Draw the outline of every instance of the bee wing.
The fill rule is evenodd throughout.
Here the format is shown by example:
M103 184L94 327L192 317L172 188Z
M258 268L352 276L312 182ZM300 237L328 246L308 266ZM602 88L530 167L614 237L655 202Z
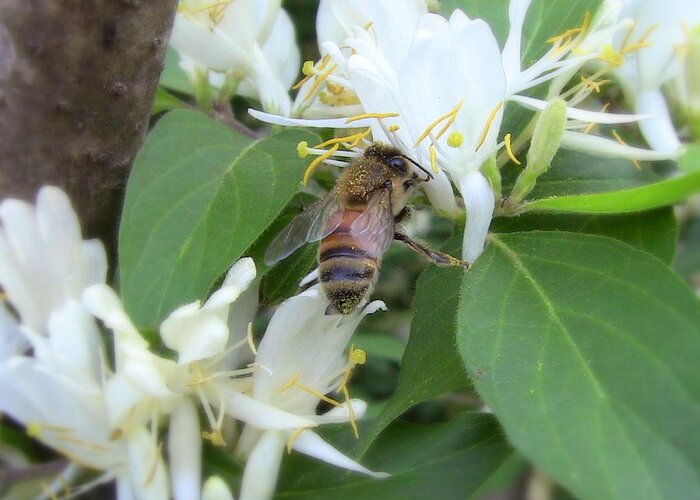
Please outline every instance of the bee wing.
M356 238L364 240L364 249L369 256L378 257L386 251L390 245L394 236L395 228L393 211L391 205L391 191L388 189L378 189L371 197L364 212L350 225L350 231Z
M342 218L341 216L343 209L339 202L335 188L323 198L304 210L283 229L267 247L264 258L266 264L271 265L285 258L306 243L320 240L335 230L338 226Z

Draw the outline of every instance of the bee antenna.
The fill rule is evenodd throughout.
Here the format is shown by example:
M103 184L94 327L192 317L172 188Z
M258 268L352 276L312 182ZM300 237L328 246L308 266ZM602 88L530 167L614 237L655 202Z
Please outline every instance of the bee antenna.
M428 180L430 180L434 179L434 177L431 172L430 172L408 156L402 155L403 158L410 162L426 174L428 178Z

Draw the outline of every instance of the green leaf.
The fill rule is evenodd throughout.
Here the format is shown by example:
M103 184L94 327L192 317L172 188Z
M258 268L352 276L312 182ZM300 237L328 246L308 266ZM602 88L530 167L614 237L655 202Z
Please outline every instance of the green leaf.
M496 38L502 47L505 43L507 37L509 24L508 19L508 0L444 0L440 2L441 12L448 18L455 9L461 9L471 18L480 18L487 22L493 31Z
M559 150L553 161L550 169L538 179L535 187L528 197L532 199L566 195L612 191L644 186L662 180L647 168L636 169L630 161L619 159L600 158L588 154L564 150ZM522 169L511 164L503 169L504 194L509 192L515 179Z
M318 244L307 244L290 256L270 269L264 277L262 288L264 298L266 303L271 304L279 303L294 294L299 288L299 283L311 270L317 264Z
M119 238L120 278L124 303L133 320L141 327L153 326L177 306L204 297L215 282L246 250L275 218L296 192L304 165L294 152L299 140L315 141L315 136L305 131L287 130L255 142L238 135L223 125L197 112L177 110L165 116L149 135L135 162L128 184Z
M166 52L163 70L159 81L160 85L174 91L189 95L194 95L194 89L185 72L180 68L179 64L180 58L177 52L170 46Z
M612 237L650 253L667 263L671 263L675 254L677 231L676 218L670 206L655 210L631 214L613 215L552 214L532 213L514 217L501 217L496 219L492 225L491 230L495 232L504 233L528 231L562 231L586 233Z
M400 362L404 354L406 346L403 342L393 335L377 332L359 331L353 337L353 343L356 348L364 350L369 358L376 357L393 361Z
M686 146L686 152L679 158L678 163L679 168L688 173L691 173L700 171L700 144L690 144Z
M682 200L695 193L700 192L700 171L694 173L640 187L610 192L564 196L556 196L533 201L525 205L524 211L584 213L597 214L619 214L653 209L675 203Z
M399 383L396 392L363 438L359 451L359 457L367 450L372 442L392 421L414 405L453 390L467 387L469 383L461 361L455 349L455 339L456 331L455 312L460 301L460 289L463 272L461 268L440 268L430 265L421 275L416 286L416 295L415 314L408 343L403 357ZM448 242L445 251L458 255L462 237L458 235Z
M493 410L516 448L579 498L686 498L700 489L700 435L697 431L700 411L700 302L672 271L657 258L607 237L553 232L507 234L493 237L486 251L465 276L459 314L457 344L481 397Z
M158 87L153 105L152 104L151 113L153 115L174 109L186 107L188 105L162 87Z
M335 499L442 498L465 498L490 480L513 455L513 451L503 439L501 431L492 415L464 413L445 423L429 425L397 423L381 435L361 463L374 471L387 471L392 475L388 478L379 480L355 473L347 473L330 466L295 456L284 465L276 498Z

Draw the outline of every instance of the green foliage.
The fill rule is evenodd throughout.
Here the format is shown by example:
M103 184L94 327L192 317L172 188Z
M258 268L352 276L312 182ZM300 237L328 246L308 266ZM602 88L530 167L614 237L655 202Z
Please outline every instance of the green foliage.
M687 287L661 262L643 252L609 238L553 232L534 232L497 236L464 280L461 301L457 314L458 329L457 342L467 368L482 398L495 412L515 447L574 493L585 498L681 498L700 487L700 438L693 429L700 416L700 378L696 361L700 355L700 304Z
M204 297L214 283L246 250L274 220L298 189L303 162L290 152L300 140L315 141L315 135L303 131L287 130L255 142L196 112L174 111L163 118L149 135L135 162L128 184L119 239L120 279L123 301L133 320L142 327L154 325L177 306Z
M700 189L700 171L682 176L658 182L645 186L609 192L563 196L554 196L533 201L524 207L525 211L563 212L600 214L627 213L648 210L664 206L678 202L686 198Z
M444 423L428 425L396 423L384 432L376 441L363 460L366 466L376 471L385 471L391 474L389 478L378 480L357 474L349 473L295 456L285 464L276 498L326 499L330 497L340 499L431 498L465 498L487 483L513 456L513 451L505 441L495 420L490 415L464 413Z

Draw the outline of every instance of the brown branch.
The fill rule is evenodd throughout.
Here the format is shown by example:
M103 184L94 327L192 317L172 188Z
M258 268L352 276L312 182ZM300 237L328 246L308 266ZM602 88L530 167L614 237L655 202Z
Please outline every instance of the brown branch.
M18 197L33 201L37 190L45 184L59 185L69 193L80 215L86 234L104 239L110 248L114 240L126 176L145 134L176 6L176 0L3 0L0 12L0 197Z

